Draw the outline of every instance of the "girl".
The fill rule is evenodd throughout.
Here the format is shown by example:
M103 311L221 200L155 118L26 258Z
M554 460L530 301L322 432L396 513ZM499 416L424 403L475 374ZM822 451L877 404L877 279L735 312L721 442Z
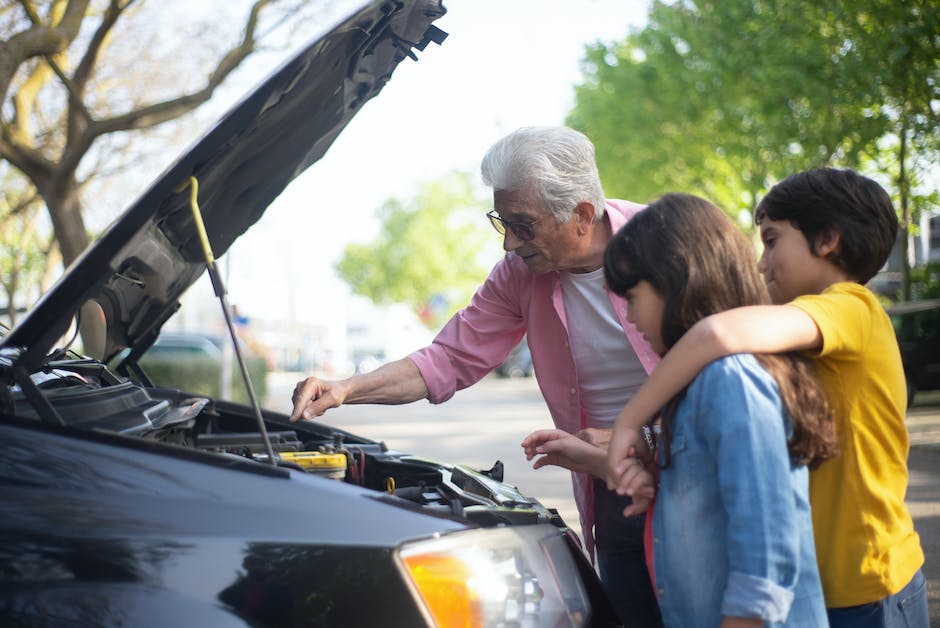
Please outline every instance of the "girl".
M661 413L659 485L652 519L653 575L665 626L827 626L827 621L815 556L807 489L807 464L814 465L834 453L834 432L825 399L806 362L794 356L756 356L740 354L710 363ZM698 319L733 307L768 302L749 241L715 205L694 196L669 193L639 213L614 236L605 250L605 278L610 289L628 300L628 318L662 356ZM552 456L552 463L597 469L597 461L577 438L544 431L527 437L527 453ZM638 463L632 473L646 473Z

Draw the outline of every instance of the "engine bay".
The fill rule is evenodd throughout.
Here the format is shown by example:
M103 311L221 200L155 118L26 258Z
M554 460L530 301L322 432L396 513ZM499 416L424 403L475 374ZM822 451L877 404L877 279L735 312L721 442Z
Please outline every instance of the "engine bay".
M96 360L81 359L50 362L42 371L32 374L26 387L17 384L7 389L7 411L14 416L60 423L70 427L111 432L222 456L238 457L266 465L272 464L264 438L269 439L276 466L378 491L407 501L423 509L471 521L482 526L547 523L566 527L557 512L520 493L516 487L504 482L502 463L497 460L490 469L482 470L443 463L391 450L385 444L318 422L290 423L284 414L264 411L263 418L267 434L262 433L250 406L191 395L175 389L145 386L115 374ZM34 391L23 390L34 385Z

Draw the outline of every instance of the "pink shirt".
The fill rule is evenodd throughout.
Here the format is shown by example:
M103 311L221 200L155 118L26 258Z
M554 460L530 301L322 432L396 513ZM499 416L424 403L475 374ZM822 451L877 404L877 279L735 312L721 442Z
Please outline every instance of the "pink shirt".
M533 275L521 258L510 251L493 269L468 306L452 317L429 346L415 352L409 356L419 370L429 391L428 398L431 403L441 403L451 398L455 392L476 383L502 362L513 347L527 334L535 375L556 427L572 433L586 426L581 406L576 366L571 352L561 289L560 272ZM608 295L629 342L648 374L660 359L635 327L626 321L626 301L608 290ZM589 555L593 557L593 498L590 478L585 474L572 473L574 492ZM614 233L636 212L645 206L626 201L606 200L607 215Z

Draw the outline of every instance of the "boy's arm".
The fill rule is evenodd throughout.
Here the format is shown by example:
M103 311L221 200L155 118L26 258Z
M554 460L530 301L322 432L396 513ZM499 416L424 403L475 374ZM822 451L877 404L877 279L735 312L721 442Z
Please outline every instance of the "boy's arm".
M718 358L737 353L776 353L801 350L817 350L822 348L822 336L814 320L801 309L790 305L769 305L736 308L706 317L698 322L672 347L618 415L608 450L608 486L615 490L625 469L625 459L630 458L641 440L640 429L673 397L689 385L704 367Z

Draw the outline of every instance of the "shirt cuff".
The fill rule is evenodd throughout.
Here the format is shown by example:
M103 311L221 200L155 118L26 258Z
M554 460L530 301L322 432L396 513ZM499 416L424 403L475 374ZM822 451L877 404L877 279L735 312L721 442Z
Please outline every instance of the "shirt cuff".
M794 592L767 579L732 571L729 575L721 610L723 616L757 618L769 622L785 622L794 598Z
M447 356L441 352L436 352L433 344L407 356L416 366L428 390L427 400L433 404L443 403L451 398L456 391L455 379L450 375L451 369L442 368L435 361L447 361Z

